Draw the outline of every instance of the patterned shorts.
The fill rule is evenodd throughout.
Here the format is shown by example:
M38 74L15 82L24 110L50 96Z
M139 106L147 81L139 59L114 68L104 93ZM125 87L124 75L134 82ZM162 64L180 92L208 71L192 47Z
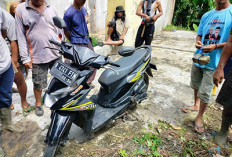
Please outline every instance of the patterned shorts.
M48 63L40 64L33 64L32 67L33 65L32 72L32 79L34 86L35 89L40 90L45 89L47 86L47 81L48 69L51 69L54 64L57 60L60 60L58 59L56 60L54 60Z

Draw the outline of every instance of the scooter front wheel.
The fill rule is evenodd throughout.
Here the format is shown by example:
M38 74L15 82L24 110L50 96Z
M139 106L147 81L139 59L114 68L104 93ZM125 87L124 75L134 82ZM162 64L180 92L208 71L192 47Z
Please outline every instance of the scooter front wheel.
M53 146L52 146L48 144L47 145L44 152L44 157L54 157L56 153L58 147L58 143L56 144Z

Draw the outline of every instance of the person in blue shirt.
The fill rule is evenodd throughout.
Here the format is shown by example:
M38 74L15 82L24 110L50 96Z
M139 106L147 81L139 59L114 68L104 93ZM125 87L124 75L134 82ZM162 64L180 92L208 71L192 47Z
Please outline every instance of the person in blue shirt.
M215 0L216 4L216 8L204 14L202 18L197 32L196 43L196 47L197 49L194 55L198 54L202 54L210 56L210 63L206 64L193 63L191 73L191 86L194 90L194 99L195 101L193 106L181 108L185 112L199 111L195 121L195 131L200 134L204 133L203 115L210 100L212 91L214 85L213 80L213 75L215 70L218 65L220 58L222 49L226 43L229 37L230 31L232 27L232 7L229 0ZM213 29L213 36L208 37L210 33L212 34Z
M87 12L84 6L86 0L74 0L73 5L70 6L65 13L63 18L67 26L67 27L65 30L65 35L66 37L71 43L76 45L79 46L87 47L93 51L94 51L92 44L89 38L89 34L88 30L86 17L87 13ZM96 74L96 70L93 69L93 73L89 80L87 82L89 85L94 79Z

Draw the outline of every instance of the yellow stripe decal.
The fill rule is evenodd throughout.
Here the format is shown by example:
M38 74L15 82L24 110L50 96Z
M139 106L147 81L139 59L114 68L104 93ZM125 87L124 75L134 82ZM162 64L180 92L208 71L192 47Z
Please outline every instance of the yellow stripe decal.
M92 104L91 100L90 102L84 103L86 104L81 104L81 105L69 108L67 108L68 110L81 107L89 104Z
M78 98L74 101L73 101L63 108L59 110L65 110L74 103L79 100L81 96Z
M129 83L131 83L137 80L143 76L141 75L140 74L140 73L148 63L150 61L150 57L147 61L138 72L136 75Z

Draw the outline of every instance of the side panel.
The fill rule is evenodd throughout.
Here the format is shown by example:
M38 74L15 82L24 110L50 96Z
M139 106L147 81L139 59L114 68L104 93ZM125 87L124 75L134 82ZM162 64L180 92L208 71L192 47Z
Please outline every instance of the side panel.
M146 62L139 67L129 76L128 77L127 79L128 83L132 83L136 81L142 77L145 71L149 65L150 59L150 57Z

